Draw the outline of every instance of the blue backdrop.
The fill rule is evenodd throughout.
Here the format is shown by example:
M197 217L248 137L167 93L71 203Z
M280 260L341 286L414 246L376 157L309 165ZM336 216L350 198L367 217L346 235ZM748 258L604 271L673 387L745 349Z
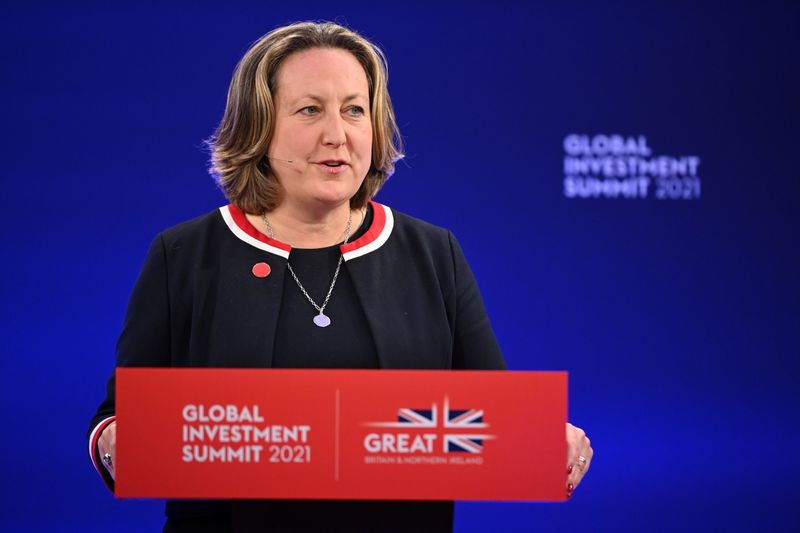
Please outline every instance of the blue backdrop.
M231 70L252 41L279 24L306 19L337 19L378 42L390 58L390 87L409 154L378 200L455 231L476 274L501 345L511 369L564 369L570 371L570 418L590 434L596 453L591 473L567 504L458 503L456 531L559 531L790 530L797 522L798 429L796 411L800 321L798 186L800 3L785 1L751 3L535 2L408 2L384 4L346 0L335 2L63 3L7 3L0 24L2 51L2 234L2 414L4 421L0 529L12 531L157 531L162 526L162 502L113 500L86 458L85 432L113 366L113 349L128 296L150 240L158 231L225 203L206 171L207 155L201 144L221 118Z

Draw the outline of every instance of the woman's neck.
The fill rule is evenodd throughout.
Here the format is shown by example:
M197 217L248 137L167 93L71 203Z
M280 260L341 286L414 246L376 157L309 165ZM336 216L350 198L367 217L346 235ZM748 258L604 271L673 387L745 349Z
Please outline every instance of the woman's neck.
M247 218L253 226L266 235L288 244L295 248L324 248L335 244L344 240L348 222L352 216L348 234L352 235L357 229L362 220L357 210L351 211L348 202L331 209L313 212L306 209L295 209L290 206L282 204L266 214L267 221L272 230L273 236L261 215L247 214Z

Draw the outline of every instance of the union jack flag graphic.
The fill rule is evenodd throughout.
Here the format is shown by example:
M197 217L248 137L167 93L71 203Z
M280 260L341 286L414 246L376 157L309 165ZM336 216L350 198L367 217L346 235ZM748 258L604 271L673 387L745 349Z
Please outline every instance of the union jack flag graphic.
M398 424L401 426L412 426L424 428L435 428L437 424L437 414L436 407L434 404L430 410L401 408L398 412Z
M483 409L451 409L449 406L449 399L445 396L444 403L444 427L450 429L467 429L471 430L489 427L483 419L484 413ZM477 434L460 434L446 433L444 436L444 451L450 453L454 452L481 453L483 450L483 440L493 438L489 435Z
M449 405L449 398L445 397L442 403L442 413L441 422L439 418L439 408L435 402L429 409L422 409L402 408L398 409L396 422L378 422L367 424L370 426L392 428L413 428L444 429L443 452L448 453L471 453L480 454L483 450L483 440L494 439L494 436L480 433L469 433L465 430L471 431L490 427L484 421L484 409L451 409Z
M403 428L437 428L437 407L434 403L430 409L421 409L399 408L396 422L376 422L367 425L378 427Z

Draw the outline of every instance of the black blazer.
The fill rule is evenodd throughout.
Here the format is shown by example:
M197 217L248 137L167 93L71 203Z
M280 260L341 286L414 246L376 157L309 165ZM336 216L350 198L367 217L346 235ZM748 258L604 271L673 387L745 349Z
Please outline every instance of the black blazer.
M242 211L230 205L162 232L153 241L130 299L123 328L117 347L117 366L162 367L271 367L273 347L290 246L264 236L250 224ZM375 342L380 369L505 369L505 364L483 306L478 286L458 244L450 232L372 202L373 220L365 235L341 247L345 263ZM99 462L96 443L103 428L114 419L115 382L112 374L105 397L89 427L89 455L110 489L114 484ZM252 274L255 263L268 263L271 274L262 278Z

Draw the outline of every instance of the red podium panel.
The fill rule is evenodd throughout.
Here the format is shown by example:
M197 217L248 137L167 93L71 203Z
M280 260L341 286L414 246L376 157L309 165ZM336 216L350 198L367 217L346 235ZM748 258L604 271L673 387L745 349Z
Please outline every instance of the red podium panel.
M117 429L116 488L117 497L292 499L535 500L558 501L565 500L566 460L565 436L567 373L561 372L347 370L176 369L121 368L117 370Z

